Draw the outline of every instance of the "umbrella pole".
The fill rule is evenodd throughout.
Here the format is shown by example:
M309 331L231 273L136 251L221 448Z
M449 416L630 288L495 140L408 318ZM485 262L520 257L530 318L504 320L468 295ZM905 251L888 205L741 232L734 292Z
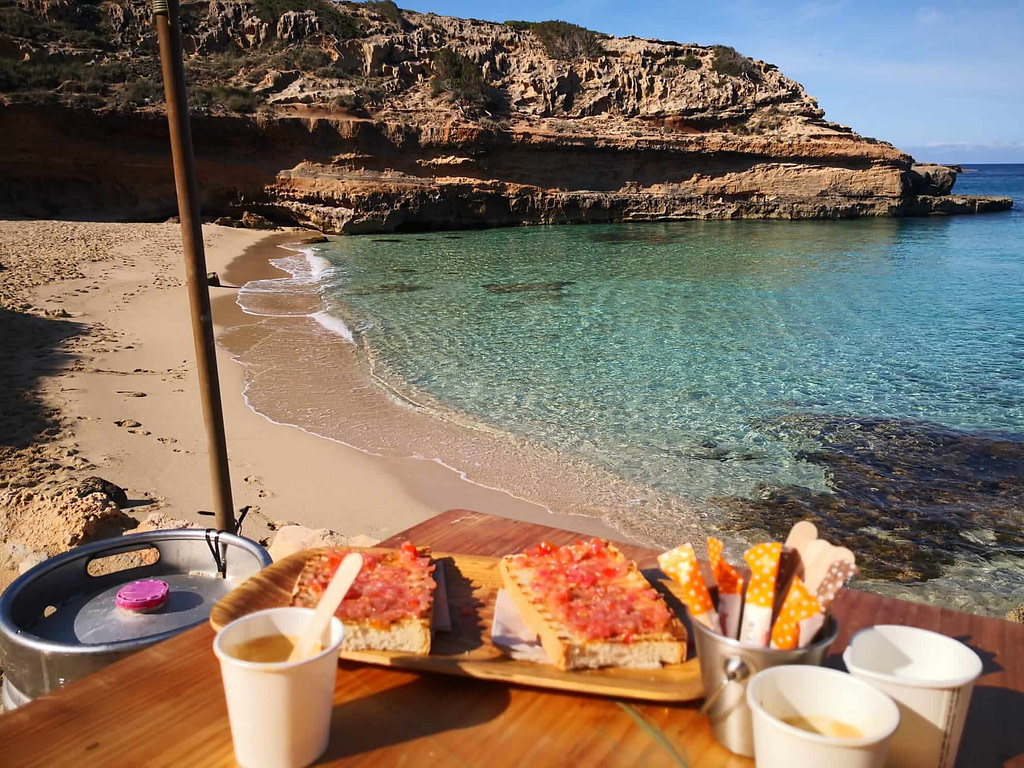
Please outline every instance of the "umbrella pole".
M178 205L186 267L188 292L202 406L207 437L210 470L214 495L215 526L219 531L234 532L235 527L228 461L206 266L186 90L181 37L179 0L153 0L153 11L157 27Z

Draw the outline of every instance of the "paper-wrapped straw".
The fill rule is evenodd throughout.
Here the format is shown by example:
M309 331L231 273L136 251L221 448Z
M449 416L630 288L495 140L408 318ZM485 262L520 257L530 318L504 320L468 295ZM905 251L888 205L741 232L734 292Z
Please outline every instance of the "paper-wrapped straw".
M832 563L818 587L816 597L823 611L828 611L837 593L857 572L857 566L844 560L839 560Z
M746 551L744 558L751 570L751 578L747 590L740 637L741 642L766 647L769 643L773 604L782 545L776 541L755 545Z
M805 647L821 627L825 617L817 598L809 592L803 582L798 576L794 576L780 613L771 630L771 648L787 650Z
M718 613L722 634L731 638L737 638L743 605L743 594L744 579L722 556L724 546L722 541L712 537L708 537L708 555L712 572L718 585Z
M675 549L659 555L658 560L660 568L684 590L681 599L686 606L692 619L698 621L716 632L720 631L719 620L691 544L687 543Z

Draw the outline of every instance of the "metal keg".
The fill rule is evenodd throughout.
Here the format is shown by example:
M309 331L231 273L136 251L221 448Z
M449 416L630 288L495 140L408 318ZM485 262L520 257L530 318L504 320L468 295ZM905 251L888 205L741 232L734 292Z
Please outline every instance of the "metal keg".
M46 560L16 579L0 597L0 667L4 672L2 699L4 708L11 709L87 675L111 663L206 621L214 605L241 581L272 563L268 553L257 543L240 536L203 529L173 529L134 534L95 542ZM117 593L127 584L144 579L159 579L170 587L165 604L151 613L130 613L116 606ZM96 561L114 556L130 556L131 568L94 576Z

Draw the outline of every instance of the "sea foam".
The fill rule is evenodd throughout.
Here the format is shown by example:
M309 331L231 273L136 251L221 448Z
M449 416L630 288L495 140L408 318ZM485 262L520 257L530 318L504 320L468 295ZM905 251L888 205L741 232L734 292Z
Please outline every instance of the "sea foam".
M352 332L347 325L341 318L331 314L327 310L315 313L309 316L325 329L342 337L349 343L354 344L355 342Z
M287 273L290 277L272 278L251 281L245 284L238 292L236 301L246 314L270 317L309 317L325 329L341 337L351 344L355 343L352 331L342 319L329 313L325 308L322 292L330 278L336 274L334 266L328 259L315 253L313 249L287 249L293 251L286 256L270 260L274 267Z

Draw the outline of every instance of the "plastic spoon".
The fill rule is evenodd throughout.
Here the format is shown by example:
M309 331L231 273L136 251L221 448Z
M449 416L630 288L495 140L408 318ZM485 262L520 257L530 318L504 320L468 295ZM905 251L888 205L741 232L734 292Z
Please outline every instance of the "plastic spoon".
M332 617L360 572L363 562L362 556L357 553L349 553L343 560L323 593L311 619L306 628L296 643L288 658L289 662L298 661L312 655L313 649L321 639Z

